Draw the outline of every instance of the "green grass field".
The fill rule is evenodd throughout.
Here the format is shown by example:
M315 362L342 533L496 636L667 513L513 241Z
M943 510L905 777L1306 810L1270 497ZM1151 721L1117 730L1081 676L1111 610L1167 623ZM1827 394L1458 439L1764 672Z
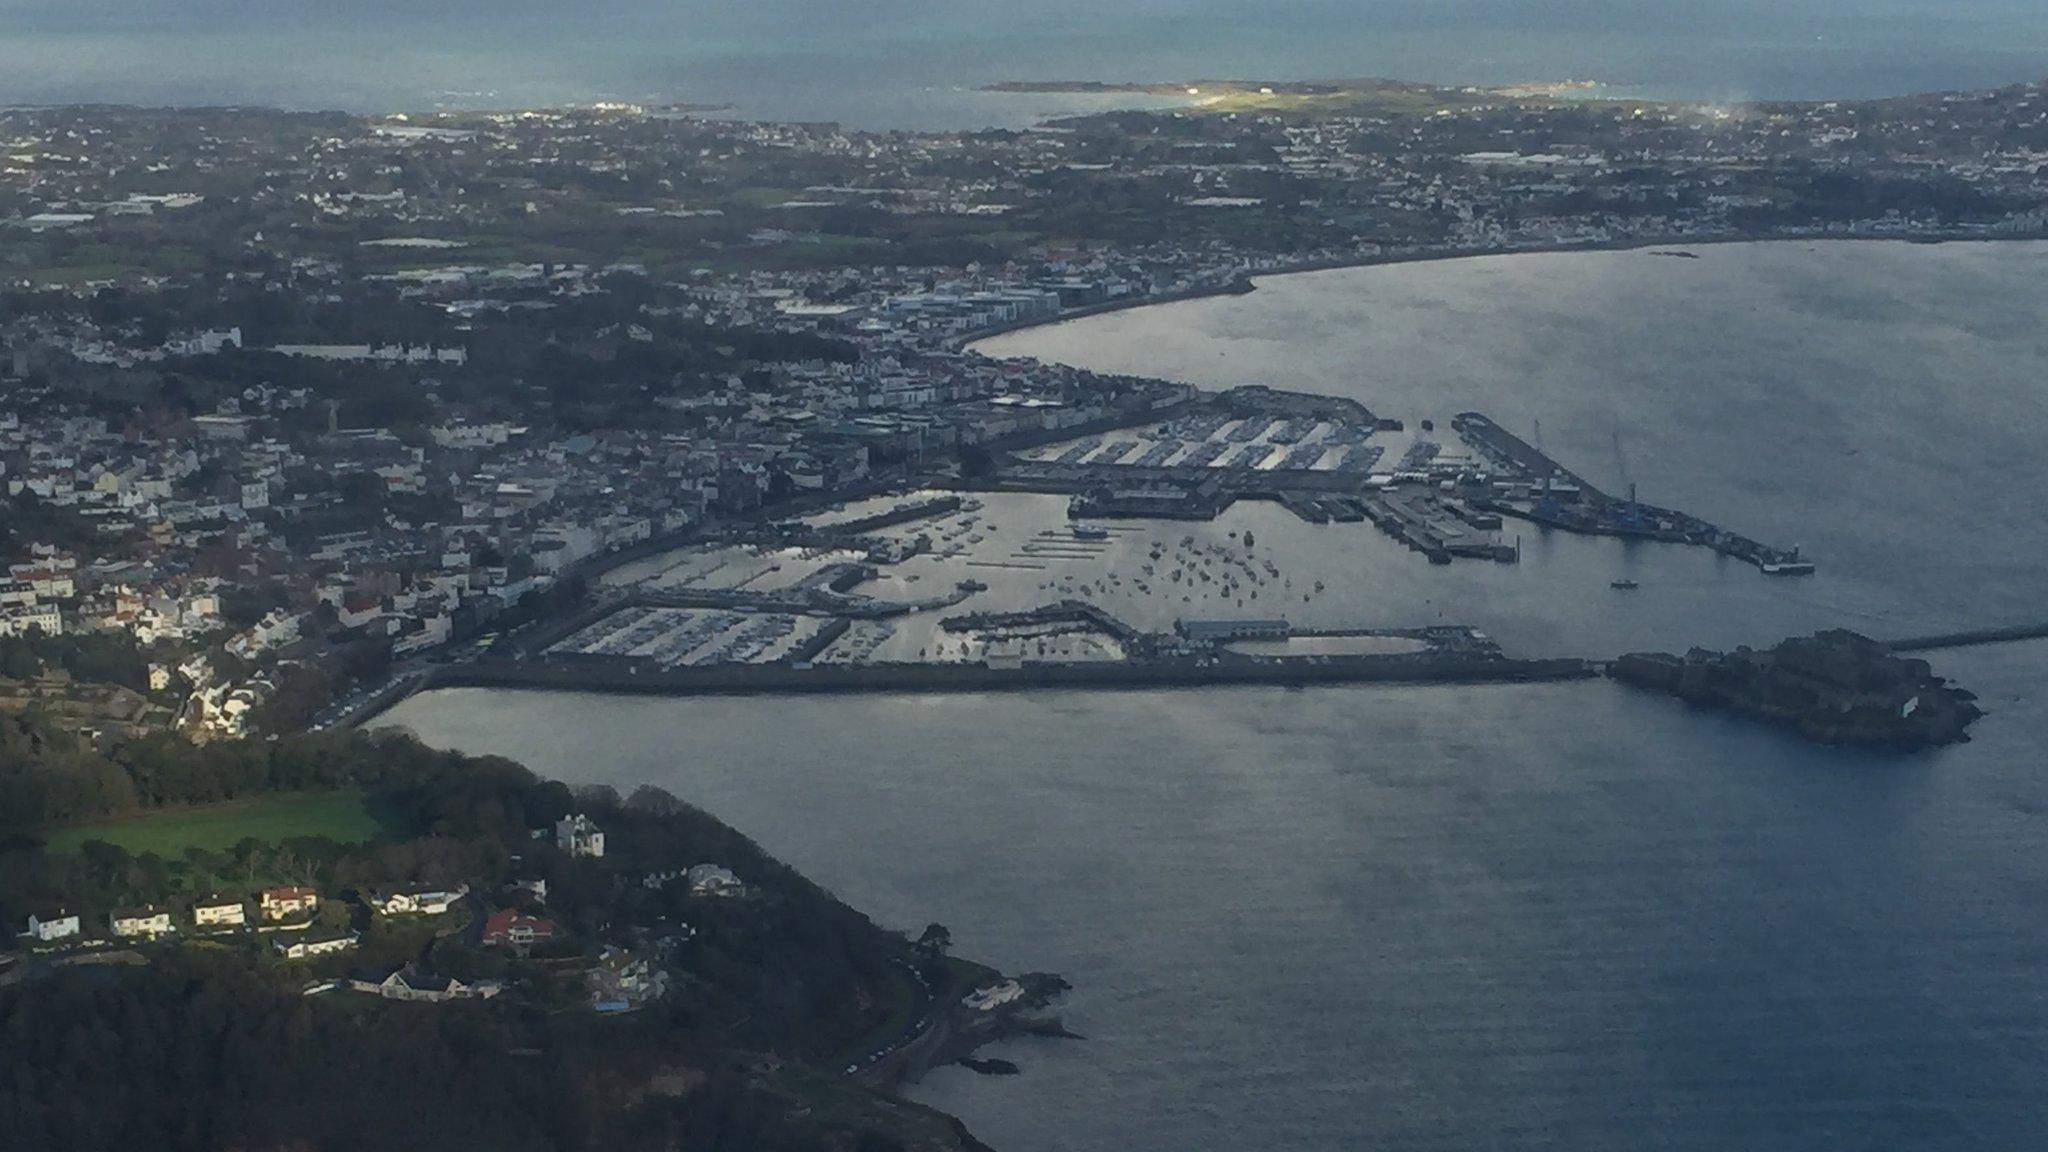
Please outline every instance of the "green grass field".
M147 851L174 860L190 847L224 851L245 838L274 842L292 837L321 836L340 842L366 842L389 831L357 792L291 795L220 805L141 814L110 821L52 829L46 840L49 852L73 853L88 839L114 843L137 855Z

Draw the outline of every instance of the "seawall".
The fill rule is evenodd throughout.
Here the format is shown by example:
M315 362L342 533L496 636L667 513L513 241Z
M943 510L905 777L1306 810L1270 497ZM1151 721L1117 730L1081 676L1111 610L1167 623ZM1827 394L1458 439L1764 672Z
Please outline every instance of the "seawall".
M2025 641L2048 638L2048 622L1907 638L1887 642L1887 646L1894 652L1929 652Z

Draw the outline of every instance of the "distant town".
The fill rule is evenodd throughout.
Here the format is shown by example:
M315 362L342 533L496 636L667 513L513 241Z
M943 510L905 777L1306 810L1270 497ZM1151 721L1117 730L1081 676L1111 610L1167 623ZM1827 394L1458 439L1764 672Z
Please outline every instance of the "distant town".
M627 106L369 117L231 109L34 108L0 111L0 467L8 492L0 605L0 696L103 741L173 730L199 741L344 723L440 668L523 661L529 677L564 679L607 651L638 665L611 678L710 666L856 663L886 637L863 622L900 609L945 612L975 595L973 578L881 608L852 590L902 559L980 529L966 522L890 535L824 513L862 499L879 527L974 513L931 503L930 492L1040 492L1068 498L1073 525L987 566L1032 569L1031 549L1090 550L1117 520L1206 516L1240 498L1276 500L1306 520L1368 520L1431 558L1516 559L1506 521L1707 546L1778 575L1812 571L1812 557L1591 485L1476 412L1442 434L1341 403L1250 388L1212 396L1180 383L984 357L968 345L1006 329L1140 303L1249 290L1251 277L1288 270L1472 254L1799 237L1995 238L2048 232L2048 85L1869 102L1725 107L1577 98L1575 91L1238 85L1184 111L1105 113L1021 131L875 134ZM1247 538L1230 602L1190 603L1180 635L1137 637L1113 618L1075 624L1058 579L1044 579L1043 614L946 617L955 659L986 668L1056 633L1094 632L1103 648L1244 671L1261 660L1229 645L1285 625L1283 611L1244 611L1262 581ZM614 569L690 545L809 549L811 563L749 587L605 584ZM1500 654L1442 633L1396 639L1466 661ZM1198 575L1156 545L1147 586Z

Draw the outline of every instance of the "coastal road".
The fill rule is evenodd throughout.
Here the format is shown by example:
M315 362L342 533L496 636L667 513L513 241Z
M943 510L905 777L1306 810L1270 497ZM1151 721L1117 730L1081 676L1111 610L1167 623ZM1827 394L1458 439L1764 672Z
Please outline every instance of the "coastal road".
M893 1057L898 1055L929 1031L934 1022L935 995L927 979L915 965L900 960L895 963L903 973L910 998L909 1013L906 1023L892 1035L882 1038L877 1046L863 1045L863 1051L849 1061L843 1071L847 1077L873 1077ZM893 1076L882 1076L878 1079L889 1079Z

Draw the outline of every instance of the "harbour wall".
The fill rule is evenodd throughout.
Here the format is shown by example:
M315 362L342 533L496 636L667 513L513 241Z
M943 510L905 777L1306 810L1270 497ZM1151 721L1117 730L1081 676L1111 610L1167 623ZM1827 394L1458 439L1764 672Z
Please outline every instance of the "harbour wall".
M1954 649L2048 638L2048 622L2000 628L1975 630L1908 638L1886 642L1893 652L1922 652Z
M1421 656L1271 661L1128 661L1091 664L998 666L907 663L803 668L788 664L742 665L643 671L629 665L575 667L523 661L488 661L436 667L413 683L406 693L452 687L492 687L660 695L910 693L1082 689L1141 689L1243 685L1303 686L1346 683L1467 684L1552 682L1595 678L1600 670L1594 663L1573 659L1512 660ZM354 719L358 724L376 713L367 711Z

